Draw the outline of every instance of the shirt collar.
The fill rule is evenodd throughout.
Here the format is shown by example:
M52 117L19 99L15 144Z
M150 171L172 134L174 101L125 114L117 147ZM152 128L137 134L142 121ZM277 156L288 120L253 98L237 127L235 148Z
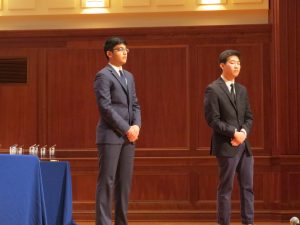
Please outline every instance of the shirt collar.
M120 75L119 72L121 69L122 71L122 66L120 67L115 66L110 63L107 63L118 73L116 74Z
M233 81L228 81L222 74L221 77L224 81L230 92L231 88L231 86L230 85L235 83L233 79Z

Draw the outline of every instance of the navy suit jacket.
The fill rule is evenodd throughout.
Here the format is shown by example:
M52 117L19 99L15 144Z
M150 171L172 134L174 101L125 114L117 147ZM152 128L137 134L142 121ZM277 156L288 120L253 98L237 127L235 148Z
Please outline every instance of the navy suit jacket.
M236 104L234 103L234 99L232 98L224 80L220 77L209 85L205 91L204 104L205 117L208 124L212 129L213 131L211 142L211 154L220 157L232 157L237 154L236 147L231 146L231 140L234 136L235 128L239 131L243 128L247 133L248 136L252 127L253 117L250 107L247 91L243 85L235 82ZM245 143L246 151L248 155L252 155L252 153L249 141L246 138Z
M122 82L121 78L115 70L109 64L97 73L94 83L94 90L100 115L100 119L97 125L96 132L96 144L106 143L107 144L121 144L127 140L126 133L129 129L131 125L137 125L141 128L141 117L140 108L136 94L134 78L130 72L123 70L124 75L127 81L127 85Z

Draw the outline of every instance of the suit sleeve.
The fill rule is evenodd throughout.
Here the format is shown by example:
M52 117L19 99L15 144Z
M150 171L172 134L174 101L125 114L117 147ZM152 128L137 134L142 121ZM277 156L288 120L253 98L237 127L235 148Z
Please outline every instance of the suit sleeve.
M252 126L253 119L253 115L251 110L248 96L248 94L246 91L246 100L245 98L246 103L245 114L244 118L244 122L242 126L242 128L246 130L248 136L249 132L250 133Z
M111 81L103 74L98 74L94 83L94 89L96 97L97 102L102 119L106 121L110 126L121 134L124 135L128 131L130 127L128 123L114 110L112 106L110 88L111 90Z
M215 92L211 86L208 86L205 92L204 101L205 114L205 118L209 126L216 132L222 135L232 138L234 134L236 127L233 126L221 120L221 116L220 112L218 96Z
M138 102L138 99L136 94L135 83L133 78L133 83L132 87L133 85L132 91L133 109L133 119L132 124L134 125L138 125L141 129L141 113L140 106Z

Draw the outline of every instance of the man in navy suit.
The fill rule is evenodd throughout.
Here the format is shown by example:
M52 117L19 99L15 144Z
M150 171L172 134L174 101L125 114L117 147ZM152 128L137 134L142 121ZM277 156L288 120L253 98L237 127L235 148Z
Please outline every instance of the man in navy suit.
M253 224L254 216L253 174L253 158L250 145L247 138L251 130L253 118L246 88L240 84L235 82L235 78L239 75L241 67L240 62L240 53L235 50L224 50L219 57L219 61L222 72L221 76L207 87L204 100L205 116L207 123L212 129L211 154L216 156L219 168L219 182L217 194L217 222L222 225L230 225L231 205L231 196L235 173L237 173L239 182L240 192L241 215L242 223L249 225Z
M104 53L108 60L108 64L100 71L96 75L94 83L94 89L100 114L100 120L97 125L96 134L96 142L99 154L99 174L97 182L96 195L96 225L111 225L112 221L112 199L114 193L115 207L115 225L127 225L127 211L133 170L135 146L135 142L138 138L141 125L141 117L140 108L136 94L134 79L132 74L121 67L126 63L129 51L126 41L120 37L112 37L107 39L104 45Z

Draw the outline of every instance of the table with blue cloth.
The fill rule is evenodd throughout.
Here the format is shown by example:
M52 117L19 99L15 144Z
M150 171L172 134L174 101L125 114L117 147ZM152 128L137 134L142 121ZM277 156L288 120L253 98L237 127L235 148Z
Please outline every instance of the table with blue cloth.
M70 225L74 224L72 220L72 187L70 171L70 167L68 162L53 162L41 161L40 165L44 192L44 196L46 208L46 212L48 225Z
M70 170L69 162L54 162L40 161L36 156L26 155L8 155L0 154L0 223L4 225L71 225L75 224L72 219L72 188Z

